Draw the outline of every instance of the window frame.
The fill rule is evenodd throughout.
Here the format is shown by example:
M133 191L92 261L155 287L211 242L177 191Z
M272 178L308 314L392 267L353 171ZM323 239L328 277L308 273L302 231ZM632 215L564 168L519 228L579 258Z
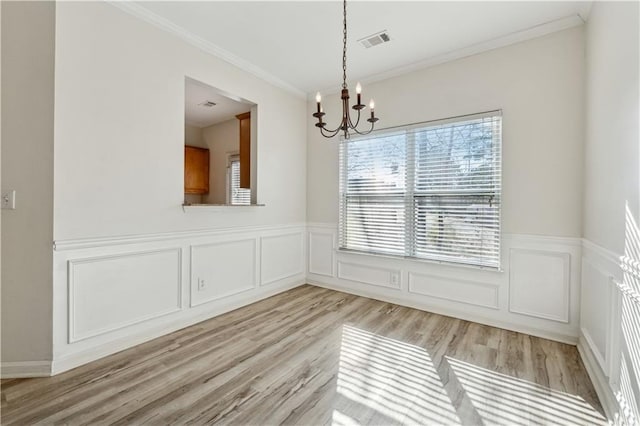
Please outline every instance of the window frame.
M232 175L233 171L232 167L234 162L240 164L240 157L239 152L231 152L226 154L227 156L226 191L227 204L234 206L246 206L251 205L251 193L249 193L249 203L233 203L233 177ZM252 191L249 189L243 188L238 188L248 191Z
M503 206L502 181L502 151L503 137L502 132L503 120L502 109L483 112L392 127L377 130L370 135L348 139L341 138L340 143L339 174L339 217L338 250L342 252L403 259L421 262L433 263L496 271L502 271L502 210ZM405 164L404 191L396 196L404 198L404 210L403 255L389 252L363 250L345 247L345 236L349 198L367 198L366 194L349 194L345 188L347 184L344 180L348 164L348 150L344 144L376 138L405 135L405 147L404 160ZM498 129L491 132L493 140L491 147L492 155L498 156L491 161L491 179L493 187L485 191L473 190L469 191L461 190L447 192L439 195L434 193L428 194L416 190L414 179L418 172L415 135L417 129L425 129L476 120L489 119L497 122ZM494 245L492 251L496 252L493 262L482 261L482 256L470 256L463 258L442 253L419 257L416 247L416 230L419 226L419 217L416 213L419 199L432 200L448 196L460 199L479 197L489 197L488 206L495 209L497 227L493 228L497 235L493 240ZM449 212L445 209L440 211L440 216ZM491 206L492 200L496 200L496 206ZM383 198L389 199L394 195L390 194ZM413 165L409 167L409 161L414 161Z

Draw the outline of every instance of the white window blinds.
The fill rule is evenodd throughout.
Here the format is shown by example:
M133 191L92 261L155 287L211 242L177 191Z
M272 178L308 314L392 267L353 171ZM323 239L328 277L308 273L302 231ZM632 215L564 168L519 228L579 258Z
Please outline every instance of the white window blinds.
M494 112L410 126L361 138L342 141L340 147L340 247L344 249L498 268L500 264L501 141L501 113Z
M251 193L250 189L240 188L240 162L238 156L233 156L230 160L230 173L229 184L230 204L237 205L249 205L250 201Z

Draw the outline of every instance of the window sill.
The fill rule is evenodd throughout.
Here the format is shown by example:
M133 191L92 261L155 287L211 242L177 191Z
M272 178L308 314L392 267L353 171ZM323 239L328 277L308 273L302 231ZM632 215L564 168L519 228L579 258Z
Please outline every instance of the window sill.
M182 205L183 211L186 213L196 213L219 212L228 212L232 211L235 212L239 211L252 210L259 207L265 207L265 204L238 205L220 204L191 204L187 205Z

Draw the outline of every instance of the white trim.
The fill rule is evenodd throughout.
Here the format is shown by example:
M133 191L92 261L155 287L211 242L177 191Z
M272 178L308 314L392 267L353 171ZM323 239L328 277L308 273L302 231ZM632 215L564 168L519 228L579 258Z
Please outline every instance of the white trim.
M513 273L514 269L510 265L509 270L509 301L508 308L509 312L547 320L555 321L568 324L570 321L570 302L571 296L570 292L571 282L571 257L570 253L536 249L514 248L510 248L509 260L512 261L514 253L526 253L543 256L560 258L563 262L563 269L564 273L563 280L563 301L564 311L562 316L556 316L544 314L514 307L515 303L514 298L514 284Z
M583 327L580 328L581 335L578 340L583 339L589 349L590 347L590 353L597 363L597 365L603 373L608 370L607 365L605 360L601 354L588 331Z
M545 235L525 234L503 233L503 240L507 240L517 242L533 244L544 244L546 247L550 244L558 244L566 246L567 245L581 247L583 243L583 239L579 237L571 237L551 236Z
M258 285L256 266L258 253L258 237L244 239L223 241L209 243L193 244L190 247L190 264L189 269L191 274L189 279L190 283L189 290L191 296L190 299L190 306L191 308L215 301L233 296L247 291L254 290ZM248 242L246 241L252 242L253 248L252 246L253 257L252 262L253 268L253 278L251 287L239 289L239 290L216 295L212 297L198 301L194 301L194 293L197 292L197 282L194 287L194 267L193 263L194 253L194 249L218 246L227 244L231 244L241 242Z
M47 377L52 375L52 361L24 361L22 362L2 362L0 365L0 379L17 378Z
M455 318L526 334L573 345L577 344L577 338L574 336L511 323L509 322L491 319L459 310L439 306L429 305L400 297L391 297L370 291L365 291L340 285L324 283L313 279L308 279L307 283L320 287L386 302Z
M424 296L432 297L444 300L476 306L484 307L499 310L499 285L477 281L453 278L441 275L420 273L418 272L408 271L408 292ZM494 299L493 304L488 304L476 303L460 298L454 298L427 292L421 292L412 288L412 278L418 276L443 280L444 280L483 287L491 289L494 291Z
M308 239L307 237L308 245L307 268L307 272L311 274L317 275L321 275L329 277L335 277L335 246L336 248L335 234L333 233L308 231ZM312 269L310 260L313 255L313 247L312 240L314 237L314 235L328 237L331 239L331 246L332 246L330 263L331 261L331 271L329 274L324 272L314 271Z
M163 241L181 239L188 239L214 237L231 234L271 231L277 231L285 229L302 228L306 227L304 223L279 225L247 226L195 230L158 233L139 234L107 237L83 238L63 240L54 240L53 247L55 251L62 251L130 244L134 244ZM255 206L204 206L207 207L221 207L228 211L236 211L235 209L246 207L256 207Z
M356 262L347 262L338 260L337 265L337 278L349 281L361 283L394 290L401 290L401 270L396 268L391 268L379 267L363 264ZM390 277L394 276L397 277L397 282L395 285L390 281L388 285L366 281L353 277L345 276L342 271L342 265L347 266L353 266L372 270L376 270L389 273Z
M582 244L584 249L591 251L612 263L619 268L622 256L589 240L585 238L582 238Z
M238 68L255 76L272 85L285 90L290 93L300 98L305 98L306 94L302 91L250 62L237 56L207 40L192 33L182 27L138 4L128 1L121 1L107 0L108 3L123 11L179 38L191 45L196 47Z
M262 287L284 279L301 275L305 275L305 259L306 253L304 245L305 245L304 231L293 232L274 235L260 236L260 249L259 256L260 274L259 286ZM300 249L303 258L300 265L300 269L293 272L287 272L269 280L265 280L262 275L263 263L263 255L262 253L264 240L281 238L290 236L300 236Z
M595 352L590 348L588 341L583 334L578 339L577 347L578 352L596 392L607 417L610 421L618 417L619 410L617 406L617 401L610 387L606 378L597 363L597 359L594 355Z
M175 248L152 250L125 253L69 260L67 263L68 267L67 284L68 282L68 336L67 343L74 343L111 332L167 315L178 312L182 310L182 292L183 288L182 277L182 257L183 259L182 247ZM112 259L127 258L139 256L146 256L161 253L171 253L173 252L177 253L177 288L178 292L177 297L177 306L170 309L146 315L96 330L90 333L80 335L76 334L75 326L76 324L75 320L74 285L74 265L81 264L99 262L108 259Z
M198 204L191 205L183 205L182 208L185 213L193 213L228 212L232 212L252 210L257 207L265 207L265 204Z
M308 222L307 224L307 228L320 228L329 229L333 230L337 232L337 223L325 222Z
M512 33L449 52L427 58L409 65L399 67L383 72L359 79L364 84L369 84L399 76L438 65L514 44L578 26L583 25L585 22L579 14L576 14L544 23L533 27ZM321 93L328 95L339 93L335 86L320 90ZM314 100L316 91L307 93L307 100Z
M181 329L201 322L267 298L305 284L303 279L285 281L277 285L261 289L254 293L247 293L245 297L227 305L217 306L199 314L180 318L161 326L143 330L137 333L127 335L88 349L72 353L54 360L51 364L50 375L55 375L115 353L149 341Z

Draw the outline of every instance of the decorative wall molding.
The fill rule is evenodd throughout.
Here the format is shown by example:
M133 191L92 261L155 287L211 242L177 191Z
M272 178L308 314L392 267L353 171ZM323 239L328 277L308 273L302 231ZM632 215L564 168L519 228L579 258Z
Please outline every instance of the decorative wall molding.
M609 419L611 424L616 424L611 421L618 417L619 408L614 395L606 377L603 373L602 369L599 367L597 359L590 347L584 335L579 338L577 346L578 351L596 392L605 412L606 417Z
M304 234L302 230L298 232L290 232L277 235L262 236L260 243L260 285L264 286L286 278L304 274L304 267L306 251L304 247ZM291 265L287 264L291 261Z
M609 263L609 266L615 268L619 267L622 255L618 254L595 243L583 237L582 241L583 251L585 256L592 256L600 258L599 260L603 260Z
M590 354L597 363L597 367L599 367L604 376L608 369L605 359L598 349L597 345L594 342L587 329L581 326L581 334L580 339L583 339L582 345L590 349Z
M379 267L351 262L342 261L338 261L337 273L337 277L341 279L394 289L401 289L401 271L398 269Z
M450 301L485 307L493 309L499 309L499 286L476 281L456 279L448 277L422 273L408 272L408 292L438 298ZM421 291L418 289L416 283L420 278L428 281ZM430 285L429 281L437 283L445 283L448 285Z
M53 362L49 370L55 374L221 314L305 283L306 230L304 225L292 224L281 226L258 226L67 241L54 251L54 287ZM87 298L106 302L86 305ZM205 279L204 287L198 288L198 277ZM259 286L261 279L269 286ZM79 293L77 289L84 289L86 294ZM170 301L171 309L164 309ZM125 309L135 304L135 309ZM120 285L105 285L112 282Z
M309 237L308 282L325 287L477 322L518 331L567 343L576 344L579 333L579 312L581 239L569 237L550 237L534 235L505 234L502 243L502 270L498 271L466 266L395 257L345 251L316 241L337 241L338 229L337 224L325 223L309 223L307 228ZM537 303L529 310L535 317L509 311L510 291L510 277L533 270L529 260L533 261L541 255L543 260L550 258L558 270L551 283L545 282L543 296L559 299L559 303L548 316L542 303ZM530 253L533 257L512 265L510 257L513 249L517 253ZM398 285L390 285L391 270L399 276ZM345 265L356 264L358 269L344 271ZM329 258L333 263L334 275L329 273ZM323 265L319 272L311 265ZM541 275L543 280L549 279Z
M319 281L315 279L308 279L307 282L312 285L382 301L412 308L486 325L522 333L538 337L573 345L577 345L577 338L572 334L568 334L561 331L512 322L507 318L503 320L498 318L483 316L480 314L473 313L461 306L453 307L446 307L440 304L429 303L415 297L411 298L404 297L402 294L396 291L394 295L384 294L371 289L372 287L367 288L361 287L355 288L339 283L323 281Z
M52 375L52 361L24 361L22 362L4 362L0 363L0 379L17 378L21 378L44 377Z
M398 67L394 69L366 77L360 80L364 84L369 84L399 76L449 62L485 52L514 44L578 26L582 25L586 22L580 15L576 14L551 21L526 29L488 40L463 48L455 50L421 60L409 65ZM320 91L327 95L339 93L335 87L329 87ZM310 102L313 98L313 93L308 93L307 98Z
M510 261L509 312L555 321L569 323L570 275L570 267L571 257L569 253L533 249L511 248ZM556 304L554 312L549 310ZM521 262L515 267L515 262Z
M300 98L304 98L306 94L288 83L246 60L241 58L205 39L196 35L180 26L158 15L141 5L132 2L108 0L108 3L115 7L179 38L191 45L261 79L266 82L284 90Z
M190 306L192 307L218 300L253 289L258 285L257 275L258 251L258 238L251 238L191 245L190 250ZM198 251L210 250L210 257L198 263ZM206 281L201 289L200 280Z
M68 343L73 343L140 323L164 316L181 310L182 302L181 298L182 290L181 276L182 248L173 248L171 249L153 250L133 252L119 254L69 260L68 265ZM81 318L77 311L78 307L76 302L78 287L86 284L78 283L78 269L83 267L87 268L91 265L107 262L112 262L124 261L142 257L160 256L164 254L175 254L176 281L168 284L176 287L171 291L175 291L175 305L170 307L164 307L158 310L141 315L136 315L128 319L114 321L91 331L79 332L77 330ZM81 301L83 308L89 309L91 318L99 317L99 313L86 306L89 302L85 296ZM113 268L113 272L132 273L131 266L121 265ZM122 305L108 308L112 312L122 312ZM129 277L117 276L117 282L122 285ZM116 299L122 301L126 300L125 295L117 294ZM150 284L157 289L159 283L155 280L150 280ZM105 303L103 291L99 304ZM142 282L139 277L131 277L135 281ZM158 267L171 265L162 262ZM135 306L145 306L134 301ZM90 275L92 271L88 270L86 274Z
M308 266L308 272L318 275L322 275L331 277L335 276L334 261L335 239L333 233L319 232L310 231L308 234L308 251L309 255L307 260ZM326 256L327 252L331 255ZM318 254L316 256L316 248ZM326 249L328 245L329 250Z
M161 323L149 322L142 330L132 330L122 334L114 339L90 346L81 348L74 351L67 351L64 355L54 356L49 375L55 375L129 348L146 342L184 328L248 305L304 284L304 280L288 280L281 283L275 284L266 288L258 288L251 292L244 292L234 299L223 304L216 304L216 302L186 311L184 315L178 316L167 322Z
M581 314L583 318L578 348L580 355L607 415L612 424L626 424L623 418L623 411L615 395L620 395L621 355L623 351L622 334L622 300L624 296L617 284L621 282L629 263L624 264L625 257L583 238L582 277L582 297Z
M133 244L149 243L173 240L187 240L211 238L244 233L256 233L274 231L280 231L286 229L297 229L306 227L304 223L298 223L294 224L276 225L245 226L184 231L116 236L106 237L85 238L61 240L55 240L53 245L54 251L78 250L82 249Z

